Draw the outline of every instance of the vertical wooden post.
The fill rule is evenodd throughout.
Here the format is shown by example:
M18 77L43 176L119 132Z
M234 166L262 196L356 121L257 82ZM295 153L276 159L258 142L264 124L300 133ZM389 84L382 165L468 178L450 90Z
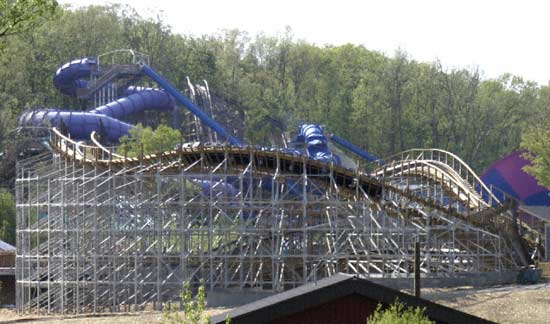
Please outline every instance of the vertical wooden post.
M415 243L414 256L415 254L414 261L414 293L415 297L420 297L421 293L420 292L421 287L420 280L420 244L417 240Z

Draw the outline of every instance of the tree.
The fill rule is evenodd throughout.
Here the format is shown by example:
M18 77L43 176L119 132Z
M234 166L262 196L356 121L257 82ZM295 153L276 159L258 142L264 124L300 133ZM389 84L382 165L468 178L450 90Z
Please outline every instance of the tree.
M523 134L521 141L521 146L528 151L523 155L533 163L523 168L528 173L532 175L538 180L539 184L546 187L550 187L550 118L543 114L538 121L530 126Z
M382 311L382 306L383 305L379 304L375 312L372 316L368 318L367 323L370 324L433 324L435 323L424 315L425 310L418 307L413 309L412 307L405 307L402 303L396 302L386 309Z
M0 239L6 242L11 244L15 244L16 238L15 232L16 218L16 212L14 198L12 194L8 191L6 189L0 188Z
M40 23L40 18L52 15L58 7L57 1L53 0L0 0L0 40L8 36L15 35L35 26Z
M127 154L127 156L132 157L139 156L140 153L147 154L155 153L173 150L177 144L181 142L182 137L179 131L171 128L165 125L160 125L157 129L153 130L149 127L143 127L140 123L137 126L130 130L130 136L125 136L120 139L121 145L119 149L119 154Z

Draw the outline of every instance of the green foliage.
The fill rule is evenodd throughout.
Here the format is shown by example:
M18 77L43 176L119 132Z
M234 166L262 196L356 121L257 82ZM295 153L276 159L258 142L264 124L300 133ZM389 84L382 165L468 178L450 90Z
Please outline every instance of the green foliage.
M150 127L143 127L140 123L137 126L130 130L130 136L125 136L120 139L121 145L119 149L119 154L127 154L128 157L134 157L139 156L143 147L143 154L148 154L162 152L172 150L175 148L176 144L180 143L182 139L180 132L165 125L161 125L153 131Z
M53 15L58 5L57 1L53 0L0 0L0 46L2 38L20 33L28 29L32 28L41 23L41 18Z
M523 134L521 146L528 151L523 156L532 162L532 165L523 167L525 171L532 175L538 180L539 184L546 187L550 187L550 119L546 113L539 119L531 124Z
M402 303L396 302L386 309L384 311L381 304L378 305L376 310L374 314L367 319L367 324L433 324L436 323L432 321L424 315L425 310L417 307L418 308L405 307Z
M6 189L0 188L0 239L6 242L11 244L15 244L16 240L15 232L16 218L16 211L14 198L12 194L8 191Z
M165 309L163 316L163 324L195 324L208 323L210 322L209 318L204 313L206 305L206 295L205 288L203 284L199 287L197 295L193 298L190 286L188 282L183 282L183 291L180 296L183 304L183 314Z

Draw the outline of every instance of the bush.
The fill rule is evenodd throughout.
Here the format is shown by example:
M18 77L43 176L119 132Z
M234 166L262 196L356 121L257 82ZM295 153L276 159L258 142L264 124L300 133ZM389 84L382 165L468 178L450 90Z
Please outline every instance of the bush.
M176 145L181 142L182 137L179 131L162 124L154 130L149 127L144 127L140 124L139 124L130 130L130 136L123 136L120 140L121 145L118 151L119 154L127 154L128 157L138 157L143 147L143 154L157 153L172 150L174 150Z
M425 310L418 307L413 309L412 307L405 307L402 303L396 302L386 309L382 311L382 306L383 305L379 304L374 314L367 319L367 324L436 324L432 321L424 314Z
M13 196L10 192L3 188L0 188L0 239L6 242L11 244L15 244L16 240L16 212L15 201Z
M206 304L206 294L204 285L201 285L195 298L193 298L189 283L185 282L183 285L183 291L180 296L182 300L184 313L182 317L177 311L170 311L166 308L164 312L164 317L163 324L196 324L209 323L209 318L204 315L204 312Z
M210 318L205 314L206 302L206 291L203 283L198 290L197 295L193 298L190 286L188 282L184 282L183 287L183 291L180 295L183 306L183 315L181 315L176 311L169 311L165 304L165 307L163 319L163 324L205 324L210 323ZM225 324L231 324L231 319L227 317Z

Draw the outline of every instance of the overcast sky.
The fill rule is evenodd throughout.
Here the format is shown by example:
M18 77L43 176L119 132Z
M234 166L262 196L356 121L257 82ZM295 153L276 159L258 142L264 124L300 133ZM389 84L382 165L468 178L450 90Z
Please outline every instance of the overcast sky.
M337 45L348 43L361 44L370 49L392 55L398 47L407 52L414 60L430 62L438 59L448 68L466 68L479 67L485 78L495 78L504 73L511 73L546 85L550 79L550 1L468 0L382 0L378 1L358 0L311 1L307 0L195 0L191 1L147 0L60 0L64 4L68 3L78 6L94 4L119 3L131 5L142 15L149 16L161 10L163 19L171 26L174 32L197 35L210 34L220 30L236 28L254 34L261 32L271 35L283 32L286 26L290 26L296 39L302 39L318 45L330 44Z

